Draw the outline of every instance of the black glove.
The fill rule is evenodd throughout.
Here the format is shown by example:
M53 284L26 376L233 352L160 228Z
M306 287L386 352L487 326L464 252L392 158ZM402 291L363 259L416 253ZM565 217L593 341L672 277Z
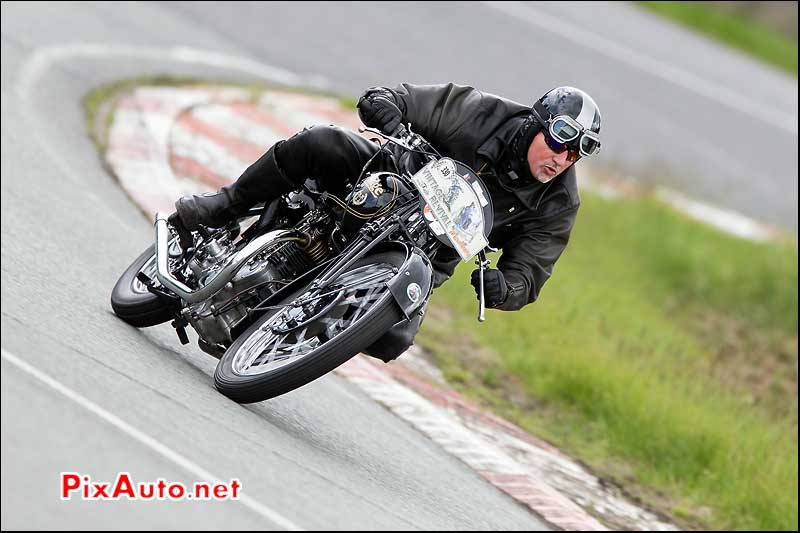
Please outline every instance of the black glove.
M376 128L386 134L393 134L402 121L402 113L391 96L391 94L384 90L376 90L374 91L369 91L360 98L357 106L360 118L366 126Z
M484 271L484 287L485 305L489 308L496 308L500 306L505 302L508 292L508 288L503 274L500 270L492 269L488 269ZM477 269L472 272L471 279L471 283L475 289L478 299L480 299L480 270Z

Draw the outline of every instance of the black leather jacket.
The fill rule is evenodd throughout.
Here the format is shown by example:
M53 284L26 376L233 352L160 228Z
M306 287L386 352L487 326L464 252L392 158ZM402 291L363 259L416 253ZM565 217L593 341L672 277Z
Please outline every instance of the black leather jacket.
M402 84L394 88L372 88L391 95L402 112L404 124L411 123L413 130L421 134L443 155L460 161L475 169L490 191L495 215L494 225L489 240L491 246L503 249L497 266L503 273L509 288L506 300L499 309L516 310L535 300L568 242L580 203L574 165L546 184L533 180L513 179L514 174L509 172L510 143L530 113L530 107L476 89L452 84L442 85L420 85ZM439 286L452 274L461 258L452 250L443 248L433 260L436 271L435 286Z

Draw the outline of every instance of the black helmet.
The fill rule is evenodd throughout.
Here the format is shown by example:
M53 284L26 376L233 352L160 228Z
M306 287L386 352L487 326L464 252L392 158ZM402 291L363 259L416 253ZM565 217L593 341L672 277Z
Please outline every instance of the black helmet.
M545 94L534 104L532 109L534 116L544 128L546 140L551 149L559 153L567 149L570 151L569 158L572 162L583 156L589 156L598 152L600 148L599 134L601 123L601 115L598 107L592 98L582 90L573 87L563 86L552 89Z

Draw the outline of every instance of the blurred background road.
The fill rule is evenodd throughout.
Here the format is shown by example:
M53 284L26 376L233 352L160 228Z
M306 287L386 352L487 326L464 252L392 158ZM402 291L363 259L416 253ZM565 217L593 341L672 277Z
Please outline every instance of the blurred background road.
M590 93L603 111L603 161L620 174L657 182L756 218L791 229L797 228L797 82L794 78L623 3L585 2L415 3L389 6L379 3L337 4L261 4L228 2L223 4L171 3L162 6L218 36L231 39L236 48L225 48L298 73L322 75L337 92L354 95L373 85L456 82L529 103L556 85L576 85Z
M222 398L210 385L214 362L192 345L180 349L169 326L136 332L112 316L107 297L120 272L152 241L152 228L107 175L87 135L80 98L93 87L121 78L160 74L245 79L254 75L231 65L178 61L168 51L180 46L279 67L339 93L356 96L368 86L455 81L528 103L555 85L574 84L592 94L604 114L602 164L622 175L666 185L792 231L797 229L797 80L624 4L586 3L235 3L2 3L2 348L46 373L223 478L240 477L251 496L304 528L539 529L547 526L334 375L276 401L242 408ZM269 528L278 526L235 503L134 505L123 501L115 507L55 499L59 471L90 471L97 479L110 479L122 469L142 479L198 481L3 360L2 368L2 528Z

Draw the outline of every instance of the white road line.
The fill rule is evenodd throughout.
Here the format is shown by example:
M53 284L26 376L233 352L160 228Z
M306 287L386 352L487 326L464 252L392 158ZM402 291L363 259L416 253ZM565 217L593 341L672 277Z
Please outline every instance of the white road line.
M120 430L189 472L199 479L216 483L222 483L221 478L210 473L180 454L169 448L148 435L133 427L118 417L15 356L4 349L0 349L2 358L28 374L54 389ZM283 528L293 531L304 531L300 527L281 515L249 497L242 494L238 502L263 517Z
M484 5L518 18L571 41L634 67L647 73L677 85L713 100L731 107L736 111L745 113L755 118L781 128L794 135L798 134L797 116L758 103L723 86L703 79L689 72L660 61L583 28L517 2L495 2L483 1Z
M250 59L209 50L198 49L184 46L166 47L156 47L112 44L108 43L82 43L55 45L37 49L25 64L18 78L17 89L26 98L38 80L53 64L77 57L129 57L158 62L169 61L192 64L201 64L231 70L238 70L271 81L291 86L302 85L324 89L329 86L329 82L321 76L301 76L280 68L258 62Z

